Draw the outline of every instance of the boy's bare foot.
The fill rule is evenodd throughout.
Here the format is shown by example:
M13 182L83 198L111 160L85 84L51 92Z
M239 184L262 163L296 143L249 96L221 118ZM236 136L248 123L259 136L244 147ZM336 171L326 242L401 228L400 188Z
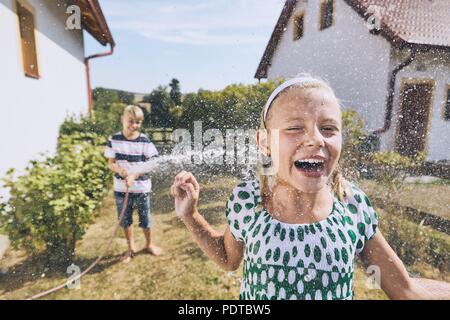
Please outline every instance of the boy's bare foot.
M162 249L157 246L153 245L150 245L144 249L146 252L155 256L159 256L163 253Z
M121 262L127 264L134 258L135 254L135 252L131 250L130 250L121 258Z

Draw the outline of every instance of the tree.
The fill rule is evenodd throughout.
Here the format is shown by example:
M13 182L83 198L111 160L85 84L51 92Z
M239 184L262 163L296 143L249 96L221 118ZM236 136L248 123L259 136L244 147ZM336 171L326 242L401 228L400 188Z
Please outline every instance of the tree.
M182 105L181 104L181 99L182 95L180 89L180 84L179 80L175 79L172 79L169 85L170 89L170 97L175 105L178 106Z
M108 111L110 108L112 103L120 102L119 101L119 95L117 91L115 91L99 87L100 88L96 88L93 90L94 110L97 111Z
M108 135L120 130L121 126L120 118L126 105L127 105L133 95L128 94L123 91L114 90L102 88L96 88L93 90L94 106L93 120L85 124L93 126L97 129L91 131L100 134L104 134ZM122 94L122 98L120 98L120 94Z
M194 121L202 121L203 129L216 128L223 130L228 129L247 129L256 128L259 126L261 110L271 93L280 82L268 82L251 85L244 85L240 84L227 86L226 88L220 91L211 91L199 89L197 93L192 93L186 94L183 98L183 113L178 124L180 127L192 129Z
M98 108L107 109L110 105L110 104L119 102L128 105L133 104L135 99L134 94L126 91L121 90L109 89L98 87L93 90L93 99L96 104Z
M173 117L170 111L174 104L171 98L166 86L159 86L152 91L149 95L144 97L144 102L148 102L152 105L151 117L151 121L152 126L157 127L162 127L169 128L173 126Z
M132 93L120 90L119 89L118 94L119 102L124 103L122 104L130 105L134 103L135 99L134 94Z

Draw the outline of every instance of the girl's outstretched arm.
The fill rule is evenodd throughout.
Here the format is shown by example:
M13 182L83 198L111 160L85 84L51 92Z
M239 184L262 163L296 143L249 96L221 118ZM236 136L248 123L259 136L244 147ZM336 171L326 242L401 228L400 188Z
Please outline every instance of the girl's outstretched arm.
M188 230L192 233L195 240L204 253L224 270L233 271L239 267L243 257L243 243L234 239L228 227L223 235L213 229L198 211L197 207L199 195L199 185L194 176L188 172L182 171L175 177L175 181L171 187L171 193L175 200L175 209L177 216L181 217Z
M374 237L366 242L364 249L361 254L361 257L365 266L376 266L381 274L375 275L380 281L380 286L390 299L450 299L450 284L445 282L423 279L416 279L410 277L404 265L397 255L389 245L382 235L379 229Z
M434 280L421 278L413 278L412 281L413 281L415 286L420 288L431 294L431 299L450 300L450 283L446 283L448 282Z

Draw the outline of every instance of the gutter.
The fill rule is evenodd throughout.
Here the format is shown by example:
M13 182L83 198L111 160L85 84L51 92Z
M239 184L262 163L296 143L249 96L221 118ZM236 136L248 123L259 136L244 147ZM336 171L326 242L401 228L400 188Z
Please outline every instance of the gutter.
M114 45L110 43L110 50L104 53L101 53L89 56L85 58L86 74L87 78L88 94L88 110L89 118L92 118L93 110L93 104L92 89L90 75L90 68L89 61L92 59L108 56L112 55L114 52Z
M84 61L85 61L87 81L88 93L88 110L89 118L92 118L93 112L93 103L92 90L90 74L90 66L89 64L90 60L97 58L109 56L114 53L115 43L111 36L107 38L108 42L110 46L110 50L106 52L92 55L85 57ZM88 0L89 5L92 11L97 22L101 28L104 35L110 35L110 32L107 26L103 23L104 19L101 18L96 8L92 2L92 0Z
M390 76L389 83L389 89L387 102L386 107L385 121L383 127L372 132L375 135L379 135L386 132L390 129L392 122L393 101L394 99L396 79L398 73L404 68L413 62L417 54L417 50L413 49L412 50L411 54L400 64L393 70Z

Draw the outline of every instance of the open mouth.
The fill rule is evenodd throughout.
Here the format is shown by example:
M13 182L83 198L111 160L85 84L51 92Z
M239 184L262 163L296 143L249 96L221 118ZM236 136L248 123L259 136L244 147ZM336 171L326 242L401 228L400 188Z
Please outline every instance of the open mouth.
M318 173L322 171L323 171L325 165L325 161L320 159L305 159L301 160L296 160L294 163L295 167L300 170L305 172Z

